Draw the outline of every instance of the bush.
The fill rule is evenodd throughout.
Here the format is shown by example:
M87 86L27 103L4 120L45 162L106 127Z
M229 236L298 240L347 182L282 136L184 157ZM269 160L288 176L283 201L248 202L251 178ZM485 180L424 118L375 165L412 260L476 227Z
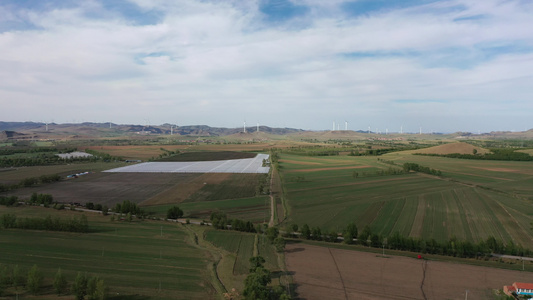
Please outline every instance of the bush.
M183 216L183 212L178 206L174 206L170 208L169 208L167 212L167 219L177 219Z
M28 290L34 295L38 294L39 291L42 284L43 279L43 275L42 274L36 265L34 265L30 270L27 277L27 283L26 285Z

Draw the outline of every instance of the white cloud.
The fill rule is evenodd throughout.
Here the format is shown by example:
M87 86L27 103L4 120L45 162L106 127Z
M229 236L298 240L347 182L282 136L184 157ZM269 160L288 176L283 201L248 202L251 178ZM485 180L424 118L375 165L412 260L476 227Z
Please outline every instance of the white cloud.
M190 124L205 123L215 126L238 126L243 118L261 119L262 123L307 128L329 128L332 118L348 119L356 127L365 128L369 119L401 112L406 105L391 105L397 99L440 100L416 105L419 109L464 117L461 112L477 110L489 114L498 112L497 107L509 99L519 101L509 107L530 106L528 98L532 91L529 85L533 72L532 44L533 38L531 14L533 6L516 1L444 1L422 6L382 11L348 18L347 14L333 13L342 1L330 2L329 13L322 15L310 14L308 25L301 28L267 25L258 10L259 2L224 1L184 1L176 2L134 0L143 11L161 11L162 17L157 24L138 25L118 14L107 11L99 2L88 1L75 8L60 8L44 11L9 11L11 15L21 15L39 29L8 31L0 34L0 99L9 99L9 114L2 110L0 120L40 119L44 111L53 114L56 121L71 121L73 115L82 114L86 120L140 123L147 114L153 124L181 119ZM323 6L312 1L295 1L295 4ZM512 120L514 112L510 108L503 117ZM117 110L123 112L122 120L116 119ZM499 47L488 55L486 47ZM412 116L413 110L405 110L406 118ZM450 125L438 124L443 131ZM469 118L464 118L464 126L468 127ZM519 44L523 49L519 51L513 47Z

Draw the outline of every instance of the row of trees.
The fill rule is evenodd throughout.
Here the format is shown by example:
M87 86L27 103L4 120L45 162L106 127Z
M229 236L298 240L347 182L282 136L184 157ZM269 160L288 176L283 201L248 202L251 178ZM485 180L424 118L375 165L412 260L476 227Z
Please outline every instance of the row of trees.
M0 192L6 192L11 190L15 190L19 188L25 187L29 187L37 185L42 184L60 181L61 180L61 176L57 174L52 174L54 175L44 175L37 177L29 177L24 179L20 181L16 184L12 184L8 185L4 184L0 184Z
M258 232L251 221L246 221L238 219L228 219L225 213L219 211L211 212L210 220L214 228L219 229L223 229L227 230L228 229L245 232Z
M69 163L82 162L87 162L96 161L99 159L95 157L82 157L62 158L58 156L54 153L42 153L30 157L24 156L9 157L9 156L0 157L0 167L13 167L32 166L53 165Z
M29 203L34 204L41 205L41 204L47 207L53 203L53 196L49 194L41 194L43 193L38 194L34 192L31 196L29 200Z
M493 253L520 256L529 256L533 255L532 251L516 244L511 240L505 243L491 236L485 240L475 243L451 237L448 241L439 241L432 239L415 238L402 236L398 231L389 236L384 236L373 232L369 226L365 226L360 234L355 223L351 223L346 226L342 233L344 243L351 244L358 244L366 246L379 248L384 247L388 249L408 251L425 253L468 258L472 258L480 256L489 256ZM300 236L305 239L320 240L331 242L337 242L339 234L334 231L327 233L323 233L319 227L310 228L306 223L301 227L299 233L297 224L294 224L287 228L288 232L298 233L296 236Z
M136 215L137 217L141 217L145 215L145 212L135 203L128 200L124 200L122 203L118 203L115 205L114 212L117 213Z
M79 217L74 217L70 219L60 219L57 217L52 217L49 215L44 218L33 217L17 218L17 215L7 213L0 216L0 224L3 228L8 229L14 228L19 229L44 230L51 231L61 231L74 232L87 233L89 230L88 220L84 214Z
M72 152L78 150L75 148L68 148L62 149L47 147L29 147L31 148L26 147L22 148L18 147L15 147L11 148L6 148L0 149L0 156L13 155L13 154L24 153L41 153L45 152L60 153L65 153Z
M98 204L100 203L95 204L92 202L87 202L85 205L86 208L88 209L102 211L103 216L104 215L107 215L109 211L109 209L106 205Z
M12 206L16 205L19 201L17 196L0 196L0 205L8 206Z
M427 167L414 163L404 163L403 166L403 170L406 172L412 171L424 173L437 176L442 176L442 172L439 170L434 169Z
M274 287L268 286L271 282L271 272L264 267L265 259L261 256L255 256L250 258L250 265L251 263L250 274L246 278L243 293L244 299L249 300L290 300L291 298L286 292L284 287L279 285Z
M87 273L78 272L77 276L72 284L69 292L69 284L66 276L59 267L54 277L53 286L55 293L59 296L63 295L74 294L77 300L83 300L87 295L89 300L104 300L107 298L108 288L103 280L97 276L88 277ZM27 272L23 271L18 265L12 266L0 265L0 296L4 295L4 290L9 287L13 287L18 291L18 287L24 287L30 293L34 295L39 295L43 287L44 276L40 269L35 265Z
M429 154L415 153L416 155L435 156L453 158L466 159L489 160L515 161L533 161L533 157L527 153L520 152L516 152L517 149L491 149L492 153L488 153L480 155L475 151L471 154L461 154L457 153L447 154Z

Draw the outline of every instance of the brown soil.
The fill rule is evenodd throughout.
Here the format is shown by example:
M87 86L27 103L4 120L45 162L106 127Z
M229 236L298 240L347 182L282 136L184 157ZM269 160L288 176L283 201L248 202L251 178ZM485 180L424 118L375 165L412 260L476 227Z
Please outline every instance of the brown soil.
M39 193L51 194L56 201L66 203L74 202L79 203L93 202L112 207L117 203L127 200L138 203L150 198L182 182L189 182L200 175L191 173L173 173L169 174L151 173L92 173L76 178L39 187ZM23 198L28 198L36 188L26 188L16 191L17 195Z
M442 262L421 260L413 258L394 256L383 257L379 254L337 249L300 244L288 244L286 248L286 263L288 271L292 272L299 299L465 299L465 291L468 291L468 299L493 299L494 290L502 289L504 285L509 285L515 282L531 282L531 273Z
M456 153L463 154L473 154L474 149L477 150L477 153L480 154L490 153L490 151L486 149L480 147L476 147L470 144L462 142L453 143L441 145L424 149L413 151L416 153L430 154L434 154L443 155Z
M323 171L336 170L355 169L369 168L372 166L368 166L364 165L362 166L355 166L335 167L321 168L305 169L301 169L289 171L286 171L286 173L290 173L311 172Z
M204 174L186 181L182 181L177 184L142 202L141 205L148 205L177 204L182 202L202 188L206 184L219 184L231 176L233 174L227 173L204 173Z
M279 159L279 162L294 164L299 165L321 165L321 163L315 162L303 161L299 161L283 159Z
M490 171L499 172L515 173L520 174L531 174L531 172L525 172L524 170L520 170L507 168L488 168L474 167L472 168L478 169Z

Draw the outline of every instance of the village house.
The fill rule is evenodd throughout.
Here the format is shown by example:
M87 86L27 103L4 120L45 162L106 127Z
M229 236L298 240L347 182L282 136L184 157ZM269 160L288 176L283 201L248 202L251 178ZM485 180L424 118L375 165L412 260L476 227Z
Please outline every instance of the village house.
M518 295L529 295L533 296L533 283L524 283L516 282L512 284L514 285L508 286L504 286L504 292L506 295L513 296L513 294Z

